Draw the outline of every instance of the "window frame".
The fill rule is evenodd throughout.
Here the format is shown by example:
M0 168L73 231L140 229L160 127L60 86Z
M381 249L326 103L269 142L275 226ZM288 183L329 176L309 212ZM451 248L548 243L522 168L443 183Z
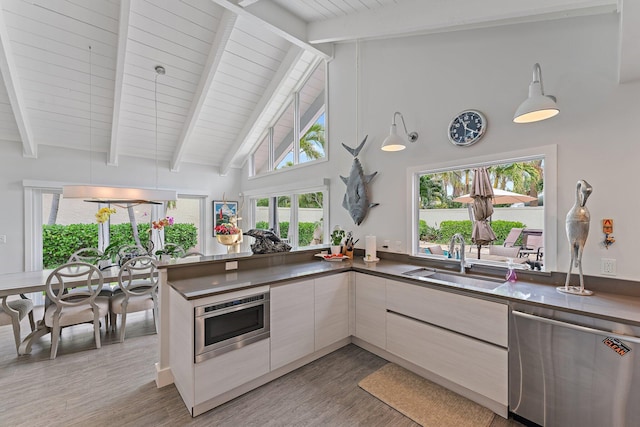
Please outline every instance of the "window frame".
M47 181L23 180L24 198L24 271L37 271L42 270L43 261L42 246L42 230L43 222L42 209L43 193L62 193L63 186L71 184L69 183ZM198 241L203 249L207 247L207 243L205 231L207 226L207 196L204 192L178 191L178 198L196 198L200 200L200 223L198 227ZM166 215L166 205L152 205L151 214L151 220L156 220ZM95 203L97 209L104 205Z
M308 130L322 114L325 114L325 123L324 127L325 141L327 141L329 133L328 112L328 65L326 61L319 61L316 65L311 67L303 79L298 84L283 104L266 129L262 132L257 140L261 143L267 137L269 151L268 160L268 164L265 172L257 173L255 169L254 155L260 144L253 148L249 156L248 179L260 177L319 163L328 161L329 153L328 143L324 148L324 157L310 161L299 163L300 151L300 139L303 135L302 130L303 128ZM300 122L300 101L299 96L302 89L307 83L313 74L320 66L324 66L325 81L323 106L319 109L317 114L314 114L311 122L303 127ZM276 169L275 146L273 139L274 132L273 129L275 125L287 111L292 104L293 108L293 134L298 136L294 137L292 151L293 149L293 165Z
M435 164L429 164L407 168L407 204L410 208L407 213L407 240L410 244L410 251L412 256L426 258L432 258L427 254L421 253L419 247L419 175L429 174L461 169L471 169L482 166L528 161L536 159L544 158L545 166L543 173L545 186L544 201L544 222L545 272L555 271L557 267L557 241L558 237L557 226L557 145L548 145L534 148L456 160ZM468 259L469 264L488 264L488 261Z
M259 199L283 196L290 196L291 204L289 230L290 244L294 250L302 248L302 250L317 247L326 246L326 244L305 246L301 247L298 246L299 237L298 232L298 221L299 217L298 212L299 207L298 198L300 194L319 192L323 192L323 242L329 242L329 231L326 224L330 224L329 219L329 203L330 197L328 180L324 178L322 184L315 184L309 183L303 186L293 185L274 187L258 190L248 191L244 193L250 207L249 211L248 220L251 228L255 228L256 222L256 201Z

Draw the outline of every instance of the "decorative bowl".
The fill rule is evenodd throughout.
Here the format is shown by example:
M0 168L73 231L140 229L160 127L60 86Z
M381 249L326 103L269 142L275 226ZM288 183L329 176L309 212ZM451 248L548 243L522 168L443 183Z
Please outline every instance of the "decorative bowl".
M231 245L237 243L241 236L238 232L237 234L231 234L227 235L221 234L216 234L216 237L219 243L226 245Z

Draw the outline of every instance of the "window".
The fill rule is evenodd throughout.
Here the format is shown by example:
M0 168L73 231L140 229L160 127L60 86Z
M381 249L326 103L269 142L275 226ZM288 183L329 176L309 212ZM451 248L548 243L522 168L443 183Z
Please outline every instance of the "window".
M413 208L412 218L414 255L447 257L447 255L433 255L447 250L452 234L462 233L467 244L466 259L472 263L481 262L506 262L505 250L497 250L497 246L515 246L524 248L516 253L517 262L535 268L548 270L555 268L556 204L555 146L541 147L542 154L514 157L510 159L487 161L467 165L430 168L416 168L410 172L413 177ZM486 245L475 245L471 240L471 232L475 218L472 203L468 203L475 167L487 166L494 193L494 211L488 222L496 235L496 240ZM529 236L540 236L547 245L542 247L539 259L536 252L532 257L530 245L535 239ZM519 239L513 244L506 240L516 234Z
M283 113L276 122L273 127L272 137L274 149L275 169L280 169L294 165L294 112L293 103L290 103Z
M48 187L39 189L31 188L25 194L32 200L29 204L34 213L27 220L33 227L33 240L28 237L25 246L27 254L27 269L54 268L65 262L74 251L86 247L96 247L103 250L110 244L139 243L146 248L151 221L163 216L164 206L144 204L129 207L85 202L77 199L63 199L60 189ZM187 250L201 251L203 245L203 213L205 196L179 196L175 203L169 203L166 209L166 216L174 216L174 226L164 228L164 243L180 243ZM95 213L102 207L113 207L115 211L104 224L97 224ZM133 231L132 222L136 224L137 240Z
M252 207L252 227L260 229L271 229L294 248L302 248L322 244L328 241L323 228L323 220L328 214L328 206L323 202L327 199L327 189L315 189L311 190L302 190L263 196L250 196Z
M291 99L282 112L266 131L264 136L251 156L251 175L256 176L271 171L284 169L296 165L308 163L326 158L326 113L326 63L318 64L299 89L293 93Z

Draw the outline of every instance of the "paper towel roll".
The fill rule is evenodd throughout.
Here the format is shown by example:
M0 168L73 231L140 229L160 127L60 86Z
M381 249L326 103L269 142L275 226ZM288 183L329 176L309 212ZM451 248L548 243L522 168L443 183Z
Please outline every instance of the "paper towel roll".
M376 236L365 236L365 259L369 259L373 260L377 258L376 253Z

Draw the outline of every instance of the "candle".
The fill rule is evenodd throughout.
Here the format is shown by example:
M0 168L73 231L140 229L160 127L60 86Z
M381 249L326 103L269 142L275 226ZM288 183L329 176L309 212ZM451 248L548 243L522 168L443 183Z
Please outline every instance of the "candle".
M365 260L374 260L377 258L376 255L376 236L365 236Z

